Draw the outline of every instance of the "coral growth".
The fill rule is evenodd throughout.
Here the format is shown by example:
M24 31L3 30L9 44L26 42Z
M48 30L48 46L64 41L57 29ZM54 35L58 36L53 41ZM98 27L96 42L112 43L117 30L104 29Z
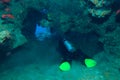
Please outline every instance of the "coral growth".
M94 17L102 18L111 13L111 10L101 9L88 9L89 13Z
M4 43L4 41L11 38L10 32L6 30L2 31L0 33L0 44Z
M111 7L110 6L113 2L113 0L108 1L106 0L89 0L91 4L92 4L94 5L90 6L88 10L90 14L94 17L101 18L105 17L105 16L110 14L111 12Z

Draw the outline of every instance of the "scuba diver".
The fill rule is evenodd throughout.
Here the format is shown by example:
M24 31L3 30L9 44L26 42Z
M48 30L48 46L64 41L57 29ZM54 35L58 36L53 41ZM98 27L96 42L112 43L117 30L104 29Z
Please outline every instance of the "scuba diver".
M85 54L79 49L77 49L73 46L71 42L66 39L67 38L62 37L59 41L59 48L60 54L61 54L63 59L60 65L59 64L59 69L62 71L69 71L71 67L71 65L70 65L72 61L72 60L76 60L79 61L87 67L90 68L95 66L96 65L96 61L91 58Z
M42 41L43 41L47 38L50 38L51 36L51 32L50 28L49 23L46 19L42 19L40 22L40 24L36 24L36 26L35 33L34 33L37 40Z
M51 24L50 26L51 23L49 19L48 18L48 10L44 8L39 11L41 16L42 16L41 20L39 20L36 24L35 30L34 34L36 39L39 41L44 41L46 39L51 38L52 34L51 29Z

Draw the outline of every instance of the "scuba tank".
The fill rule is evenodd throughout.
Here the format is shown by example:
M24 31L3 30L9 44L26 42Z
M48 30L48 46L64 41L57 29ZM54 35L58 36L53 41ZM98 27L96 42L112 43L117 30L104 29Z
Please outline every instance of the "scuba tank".
M58 49L62 57L63 62L64 61L69 61L70 63L73 59L74 53L76 50L75 48L70 41L69 41L64 37L63 36L61 37L60 35L58 45Z
M70 43L71 42L65 39L63 39L63 43L66 48L68 51L69 52L74 52L75 51L75 47L74 49L73 45Z

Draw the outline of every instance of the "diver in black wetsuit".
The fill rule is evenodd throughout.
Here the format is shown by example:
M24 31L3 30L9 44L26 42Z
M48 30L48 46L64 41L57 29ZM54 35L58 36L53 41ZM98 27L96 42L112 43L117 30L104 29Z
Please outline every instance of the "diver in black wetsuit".
M71 41L66 40L68 39L62 38L59 40L59 48L60 54L61 54L63 59L61 64L60 65L61 67L62 63L66 62L71 63L73 59L74 60L79 60L80 62L88 67L94 67L96 64L96 62L88 56L85 54L79 49L75 49L75 47L73 47L73 45L69 42ZM67 71L68 70L60 69L63 71ZM65 65L64 67L66 67Z

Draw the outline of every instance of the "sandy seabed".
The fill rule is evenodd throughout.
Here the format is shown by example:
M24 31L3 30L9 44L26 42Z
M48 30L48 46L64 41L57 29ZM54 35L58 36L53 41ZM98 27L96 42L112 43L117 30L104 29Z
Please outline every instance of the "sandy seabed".
M73 61L71 65L71 70L67 72L64 72L60 71L58 67L60 63L61 59L60 55L57 51L56 46L58 45L53 45L54 43L50 41L46 42L39 42L31 41L21 48L15 51L14 54L10 55L7 60L3 61L5 62L1 64L0 73L0 80L119 80L120 76L119 74L119 70L118 69L113 67L111 62L108 62L106 58L108 58L101 55L105 53L101 53L97 55L96 55L95 59L96 59L98 63L96 67L92 68L87 68L79 62ZM112 55L111 57L109 56L110 59L113 59ZM102 58L103 58L106 60L101 61ZM98 57L100 58L97 58ZM117 74L119 75L116 75Z

